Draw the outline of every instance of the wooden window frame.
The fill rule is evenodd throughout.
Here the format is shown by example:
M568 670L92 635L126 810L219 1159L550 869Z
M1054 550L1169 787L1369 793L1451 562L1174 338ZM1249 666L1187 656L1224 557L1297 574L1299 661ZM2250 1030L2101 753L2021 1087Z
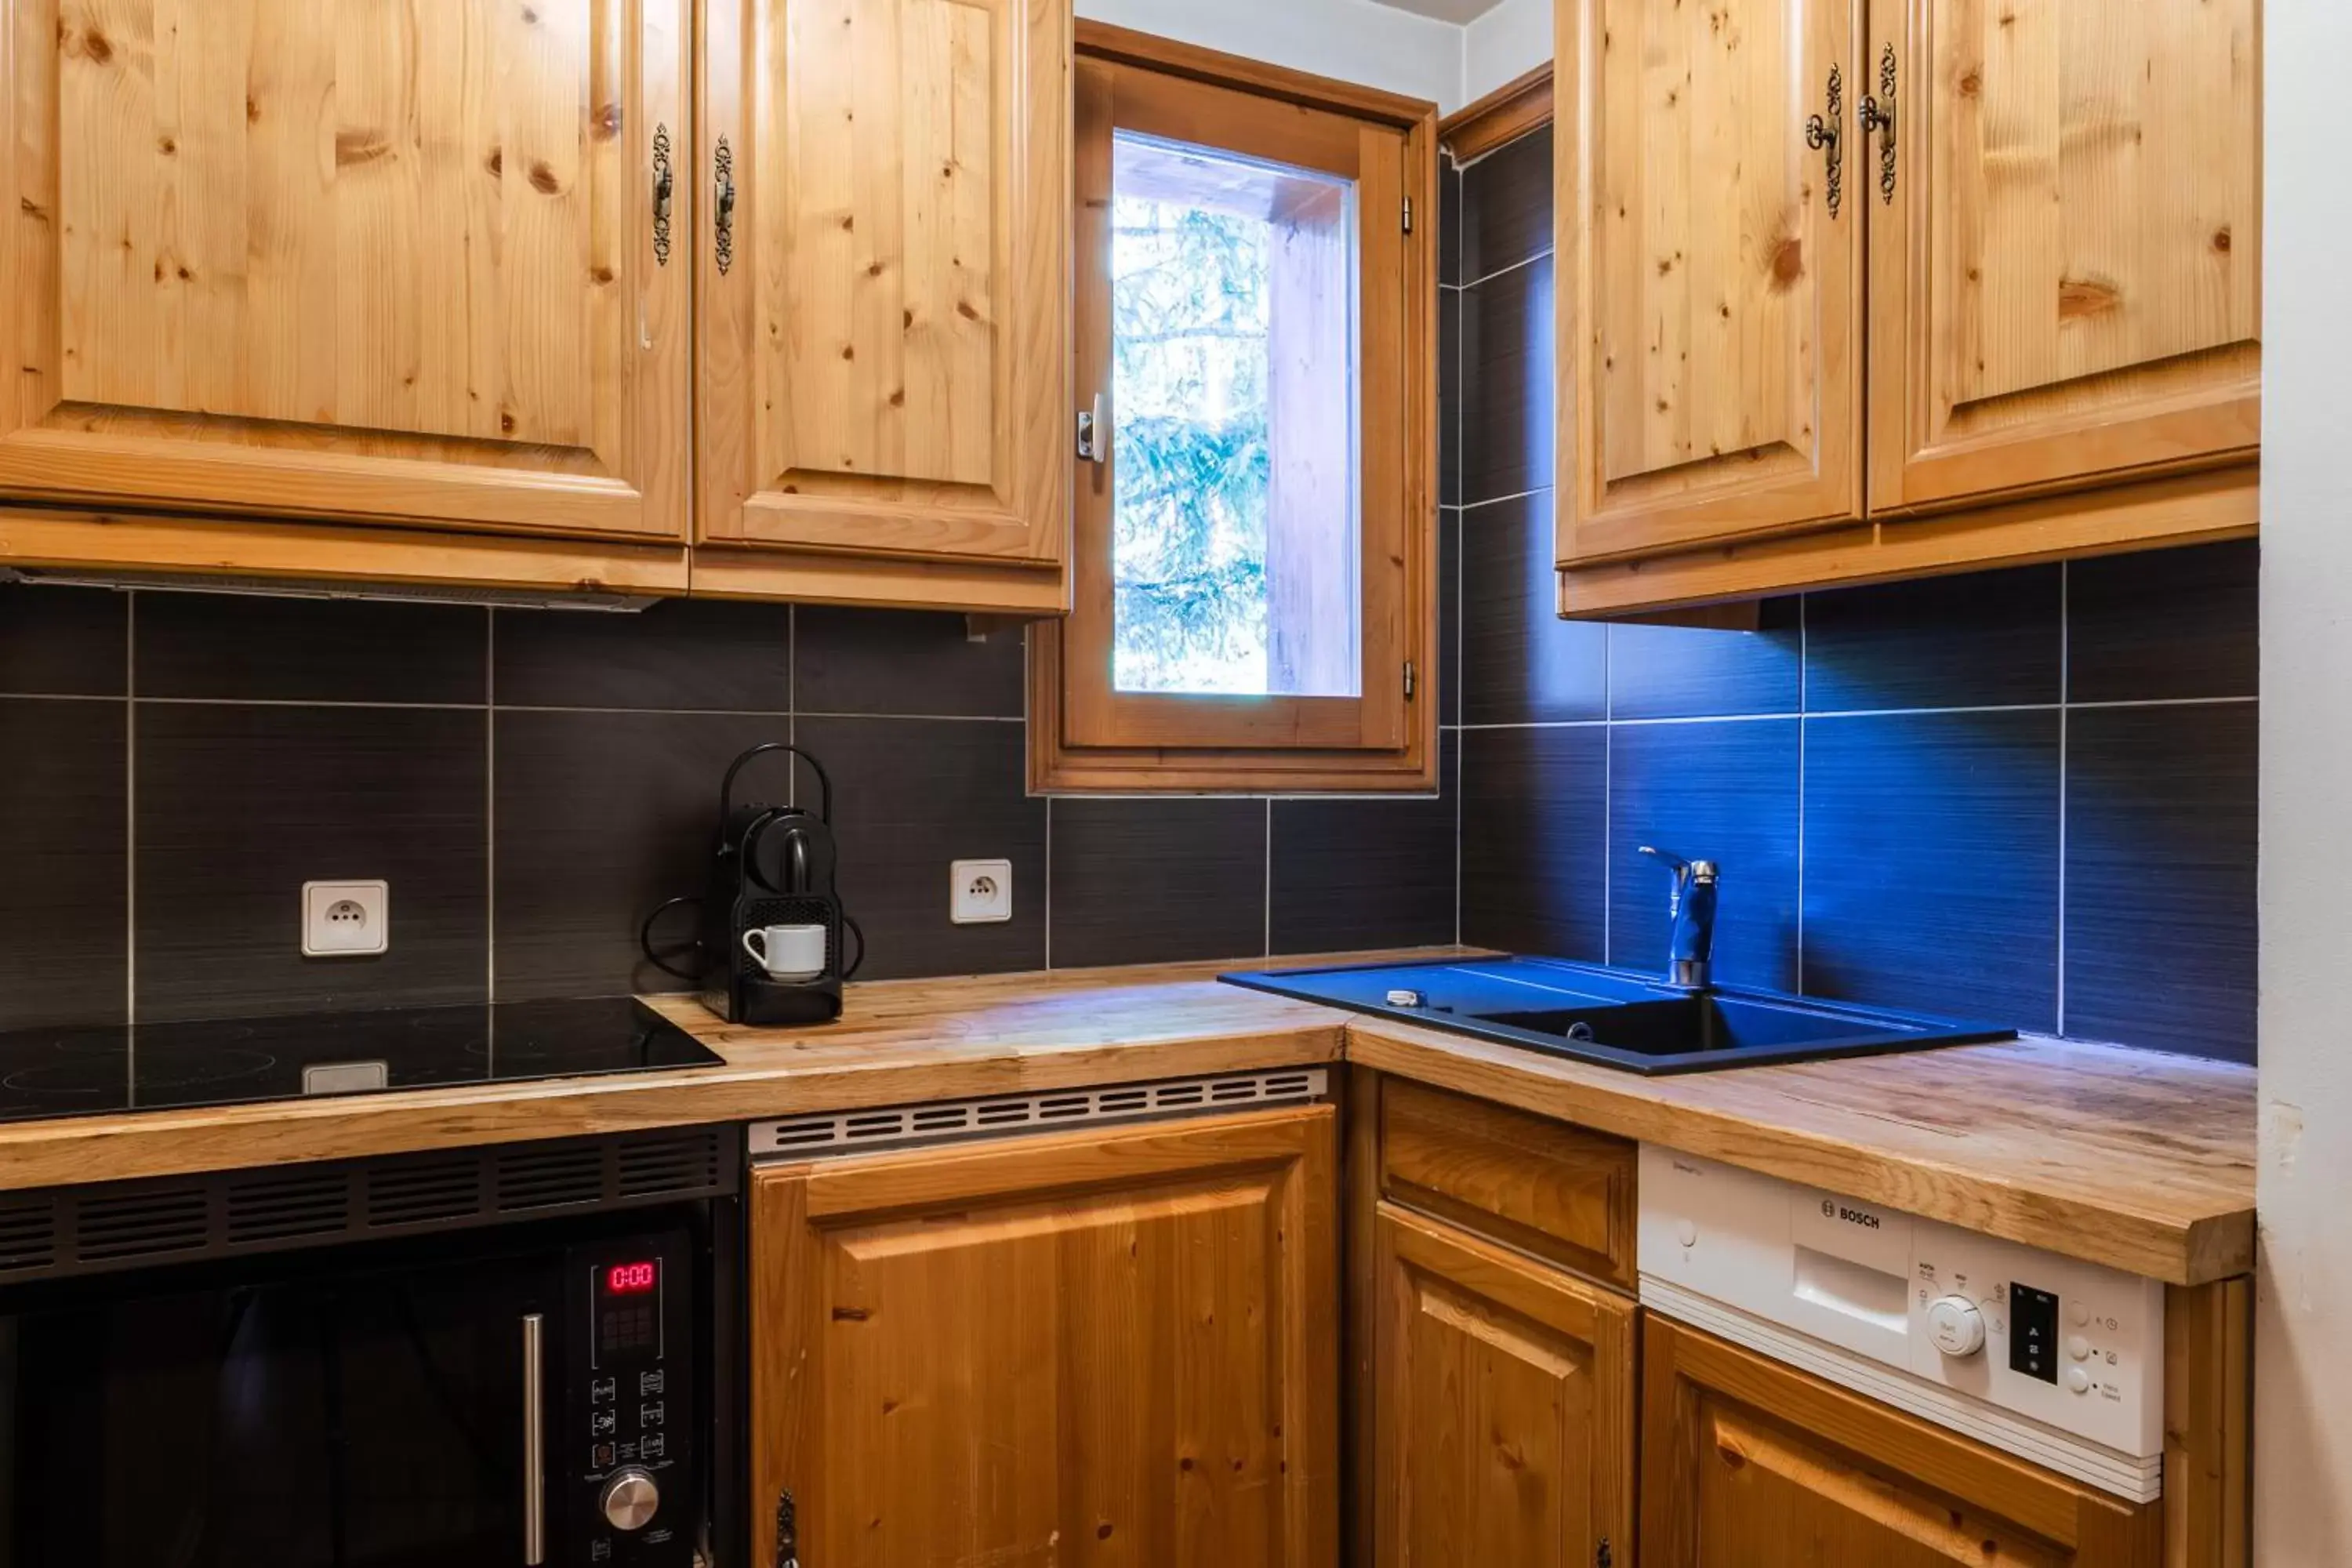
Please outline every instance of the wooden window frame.
M1362 405L1358 481L1361 496L1363 686L1359 697L1237 699L1114 692L1108 676L1112 621L1108 536L1116 447L1107 466L1075 458L1073 608L1068 620L1034 626L1030 645L1030 784L1037 793L1423 792L1436 787L1436 106L1097 23L1076 25L1075 87L1079 125L1102 117L1116 89L1120 125L1141 114L1147 130L1354 178L1364 214L1395 204L1396 227L1362 224ZM1107 244L1108 166L1102 136L1078 142L1072 220L1078 250ZM1108 382L1108 300L1099 288L1076 300L1076 384L1084 398ZM1214 135L1185 134L1187 122L1217 126ZM1401 205L1409 199L1415 220L1405 233Z

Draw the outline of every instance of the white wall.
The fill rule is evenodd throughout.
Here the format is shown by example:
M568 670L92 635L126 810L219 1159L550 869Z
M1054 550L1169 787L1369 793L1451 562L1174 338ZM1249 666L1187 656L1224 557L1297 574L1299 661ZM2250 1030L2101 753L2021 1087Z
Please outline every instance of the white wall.
M1078 16L1137 29L1220 50L1434 101L1445 114L1463 105L1463 29L1454 25L1362 0L1076 0Z
M2352 186L2342 172L2343 62L2352 58L2352 6L2327 1L2264 6L2266 121L2261 767L2261 1272L2258 1279L2255 1506L2260 1568L2337 1568L2352 1562L2352 1023L2345 986L2352 963L2352 463L2346 459L2347 364L2352 364L2352 299L2343 258L2352 241Z
M1467 25L1464 30L1464 102L1473 102L1550 59L1554 54L1553 0L1505 0Z

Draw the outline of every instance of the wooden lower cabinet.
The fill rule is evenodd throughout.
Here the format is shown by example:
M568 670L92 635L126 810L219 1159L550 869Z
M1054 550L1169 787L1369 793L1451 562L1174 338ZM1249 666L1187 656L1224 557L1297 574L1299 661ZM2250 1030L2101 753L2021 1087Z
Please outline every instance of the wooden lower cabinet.
M1632 1563L1636 1308L1629 1300L1392 1205L1381 1204L1376 1215L1375 1510L1373 1563L1380 1568L1570 1568Z
M793 1498L800 1560L814 1568L921 1568L925 1565L1327 1568L1337 1560L1339 1357L1335 1112L1313 1108L761 1169L752 1178L753 1509L763 1561L780 1496Z
M2154 1568L2162 1555L2162 1505L2134 1506L1653 1314L1644 1323L1641 1530L1643 1568Z

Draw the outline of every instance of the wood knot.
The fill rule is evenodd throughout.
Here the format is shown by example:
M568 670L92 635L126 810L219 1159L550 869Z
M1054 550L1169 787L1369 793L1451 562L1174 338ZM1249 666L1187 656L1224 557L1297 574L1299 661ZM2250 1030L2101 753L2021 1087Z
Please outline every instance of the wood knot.
M1777 241L1772 248L1769 264L1774 292L1785 292L1801 278L1803 269L1801 239L1794 236L1787 236Z
M1960 77L1957 84L1958 89L1962 96L1972 98L1980 97L1982 89L1982 74L1980 68L1971 68Z
M594 120L593 132L598 140L609 141L618 136L623 127L624 118L622 108L618 102L607 102L599 109Z
M1744 1451L1736 1445L1727 1441L1722 1441L1717 1444L1718 1456L1727 1466L1734 1469L1744 1468L1748 1460Z
M832 1310L832 1319L836 1321L866 1321L871 1318L870 1310L863 1308L845 1306L835 1306Z
M494 145L488 152L484 161L484 166L488 173L495 177L502 177L503 168L503 158L502 148Z
M2062 279L2059 284L2059 315L2062 321L2095 318L2114 311L2120 306L2120 292L2114 285L2095 279Z
M2231 228L2225 226L2216 230L2211 238L2212 248L2218 253L2226 254L2232 249L2233 239Z
M95 27L86 30L82 39L82 52L89 60L101 65L110 62L114 52L112 43Z
M1098 1540L1109 1540L1114 1532L1114 1527L1109 1521L1099 1522L1096 1533Z
M336 163L340 167L366 163L387 156L392 150L390 142L381 132L371 130L338 132L335 145Z
M552 167L543 160L534 160L528 176L529 182L533 188L542 194L551 195L558 194L562 188L561 183Z

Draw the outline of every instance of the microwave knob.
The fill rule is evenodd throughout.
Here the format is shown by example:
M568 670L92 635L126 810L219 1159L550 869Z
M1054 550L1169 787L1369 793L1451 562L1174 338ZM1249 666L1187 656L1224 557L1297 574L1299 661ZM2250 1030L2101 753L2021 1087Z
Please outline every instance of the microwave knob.
M1930 1304L1927 1316L1931 1338L1941 1353L1953 1358L1964 1358L1976 1354L1984 1345L1986 1334L1982 1315L1976 1304L1963 1296L1946 1296Z
M643 1529L654 1517L660 1503L659 1489L652 1475L640 1467L626 1467L612 1477L601 1492L600 1506L604 1517L615 1530L626 1532Z

